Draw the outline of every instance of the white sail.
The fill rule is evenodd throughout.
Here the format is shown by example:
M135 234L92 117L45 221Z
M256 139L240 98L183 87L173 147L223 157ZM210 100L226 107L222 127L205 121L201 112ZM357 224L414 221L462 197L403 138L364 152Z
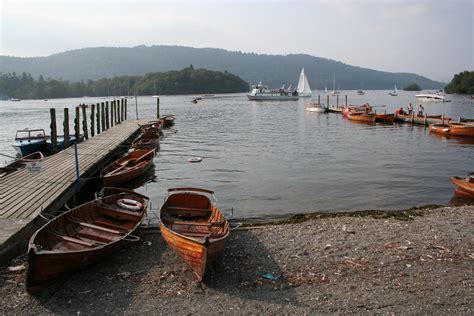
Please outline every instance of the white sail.
M302 97L310 97L312 93L309 83L306 76L304 72L304 67L303 67L300 74L297 90L299 96Z

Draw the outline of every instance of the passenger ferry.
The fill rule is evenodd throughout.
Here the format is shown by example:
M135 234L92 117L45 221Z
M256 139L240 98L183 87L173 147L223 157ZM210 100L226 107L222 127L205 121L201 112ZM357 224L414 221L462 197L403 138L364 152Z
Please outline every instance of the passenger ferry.
M250 94L247 94L248 99L251 100L297 100L299 99L299 95L296 89L292 89L291 86L288 88L283 87L279 89L269 89L267 85L263 85L260 81L259 84L252 86L252 90L251 90Z

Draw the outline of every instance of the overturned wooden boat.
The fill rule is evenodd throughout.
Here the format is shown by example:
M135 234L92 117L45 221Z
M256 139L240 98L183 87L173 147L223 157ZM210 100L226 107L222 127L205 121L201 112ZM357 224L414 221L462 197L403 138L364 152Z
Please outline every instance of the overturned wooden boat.
M136 149L155 149L155 150L159 148L159 135L155 133L149 133L147 134L142 134L138 137L132 142L132 147Z
M225 241L229 235L229 224L215 204L214 192L205 189L195 188L173 188L168 190L168 196L160 211L160 217L161 221L160 228L163 237L171 248L189 265L197 277L198 281L202 281L207 267L223 250Z
M36 293L42 290L49 282L65 276L72 272L85 267L98 261L105 256L121 248L129 242L140 240L133 234L143 220L149 207L149 198L133 191L119 189L121 193L99 198L70 210L54 218L34 233L29 242L28 251L28 268L26 282L26 288L29 293Z
M457 136L461 136L474 137L474 124L472 123L450 123L446 124L430 124L429 127L430 132L441 134L448 136L451 135Z
M457 194L465 196L465 197L474 198L474 172L469 174L468 175L468 176L464 178L459 177L455 176L451 177L451 181L454 185L455 187L455 191Z
M18 170L21 169L25 168L28 162L37 162L43 159L44 155L40 152L39 151L30 154L12 162L7 165L3 167L0 167L0 178L7 175L8 174Z
M106 167L101 171L100 176L106 186L118 186L145 173L152 166L155 149L136 149L120 158Z

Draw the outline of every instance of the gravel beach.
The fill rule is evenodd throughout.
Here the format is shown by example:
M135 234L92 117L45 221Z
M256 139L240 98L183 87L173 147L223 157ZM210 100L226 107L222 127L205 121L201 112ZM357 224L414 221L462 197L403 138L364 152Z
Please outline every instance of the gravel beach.
M39 296L31 296L24 290L26 258L16 258L9 266L2 269L0 274L1 314L77 313L86 314L158 313L175 314L309 313L313 314L342 313L385 314L473 314L474 256L473 242L474 206L458 206L407 211L402 214L382 212L368 212L333 216L313 214L261 225L245 224L233 230L222 256L211 266L202 285L196 282L191 271L167 246L157 230L144 230L140 241L85 270L76 273L55 285Z

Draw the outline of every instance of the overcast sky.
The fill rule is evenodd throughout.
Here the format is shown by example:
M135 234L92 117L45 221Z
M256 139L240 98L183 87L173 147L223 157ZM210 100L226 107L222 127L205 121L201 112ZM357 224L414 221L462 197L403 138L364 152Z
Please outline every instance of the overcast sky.
M131 1L42 1L0 0L0 55L27 56L44 56L77 48L104 46L173 45L222 48L228 50L269 54L303 53L336 60L352 65L391 72L412 72L445 82L450 81L455 73L465 70L474 70L473 9L473 0L458 0L404 1L400 0L326 1Z

